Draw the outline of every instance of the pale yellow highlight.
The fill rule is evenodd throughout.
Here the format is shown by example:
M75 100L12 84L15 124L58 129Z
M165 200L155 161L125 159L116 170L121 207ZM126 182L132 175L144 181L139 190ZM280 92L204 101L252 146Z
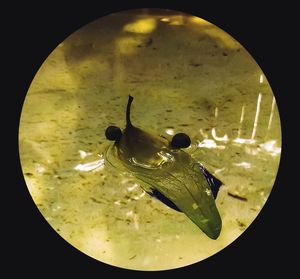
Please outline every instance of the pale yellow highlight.
M132 23L126 24L123 29L124 31L129 32L145 34L151 33L156 27L157 26L157 22L155 18L142 18L144 19L140 19Z

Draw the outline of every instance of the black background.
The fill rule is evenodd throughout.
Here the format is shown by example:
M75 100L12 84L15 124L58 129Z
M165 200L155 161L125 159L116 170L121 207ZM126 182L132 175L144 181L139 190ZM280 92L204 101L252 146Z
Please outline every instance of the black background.
M80 2L58 3L47 1L32 5L20 3L2 7L2 32L4 50L2 59L8 62L3 71L5 79L8 83L2 108L7 107L6 96L12 99L11 115L5 114L3 130L10 130L13 137L9 140L10 147L3 146L5 168L3 172L3 189L13 191L2 195L3 215L2 231L5 235L2 240L2 266L7 268L9 278L14 278L19 271L23 276L52 278L61 276L90 278L115 275L128 276L135 275L150 276L156 275L170 276L192 272L192 276L211 278L224 278L261 277L273 274L290 278L296 255L292 256L291 251L296 250L296 242L299 237L296 218L293 223L291 215L299 208L289 200L294 195L293 184L295 179L288 182L291 176L288 171L286 151L290 148L290 137L287 136L288 127L293 125L287 119L288 111L292 110L292 98L294 90L291 83L293 73L292 66L296 64L294 55L297 47L296 30L292 30L298 16L293 15L295 8L286 0L284 4L276 3L263 5L262 1L217 2L187 1L163 1L157 2L112 1L92 5L86 1ZM213 23L237 39L251 54L258 63L268 78L278 103L282 124L283 146L280 170L269 200L255 221L234 243L215 255L195 265L170 271L158 272L138 272L117 268L103 264L78 251L60 237L49 225L39 212L29 194L22 175L18 152L18 125L23 101L35 73L52 50L69 35L87 23L109 13L132 8L146 8L168 8L196 15Z

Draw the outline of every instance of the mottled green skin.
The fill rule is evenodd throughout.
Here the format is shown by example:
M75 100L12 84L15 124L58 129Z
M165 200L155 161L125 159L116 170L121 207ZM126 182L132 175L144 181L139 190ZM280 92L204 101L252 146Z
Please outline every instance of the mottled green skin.
M190 155L180 149L171 149L167 140L161 137L155 136L141 130L129 124L125 129L119 141L115 143L116 153L125 168L134 174L134 176L143 182L142 188L149 193L155 188L169 199L184 213L208 236L213 239L217 239L221 231L222 223L215 201L209 186L203 174L199 169L199 164L192 159Z

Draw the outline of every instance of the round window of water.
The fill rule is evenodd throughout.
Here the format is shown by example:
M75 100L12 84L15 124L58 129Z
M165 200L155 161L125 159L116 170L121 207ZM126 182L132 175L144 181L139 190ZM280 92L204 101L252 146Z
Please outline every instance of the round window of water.
M39 69L28 91L22 110L19 133L19 146L22 168L28 189L37 207L53 229L69 243L85 254L109 265L136 270L167 270L196 263L222 250L243 233L260 212L270 194L278 171L281 149L281 130L278 109L270 86L262 70L241 44L216 26L200 18L174 11L149 9L125 11L105 16L83 27L71 35L55 48Z

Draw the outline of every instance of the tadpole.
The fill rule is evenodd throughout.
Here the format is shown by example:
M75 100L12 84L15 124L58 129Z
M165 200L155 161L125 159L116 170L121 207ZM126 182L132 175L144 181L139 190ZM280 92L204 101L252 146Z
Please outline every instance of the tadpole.
M170 208L182 212L192 221L209 237L216 240L220 234L222 226L222 221L220 215L216 206L215 199L222 182L212 175L204 168L202 164L196 161L187 153L182 149L189 146L191 143L189 136L183 133L179 133L175 134L170 142L165 138L143 130L134 126L130 120L131 106L134 98L129 95L126 111L126 127L122 130L114 125L107 128L105 134L108 140L114 141L114 144L110 146L105 153L105 164L112 166L122 171L126 171L133 175L138 181L143 190L163 203Z

